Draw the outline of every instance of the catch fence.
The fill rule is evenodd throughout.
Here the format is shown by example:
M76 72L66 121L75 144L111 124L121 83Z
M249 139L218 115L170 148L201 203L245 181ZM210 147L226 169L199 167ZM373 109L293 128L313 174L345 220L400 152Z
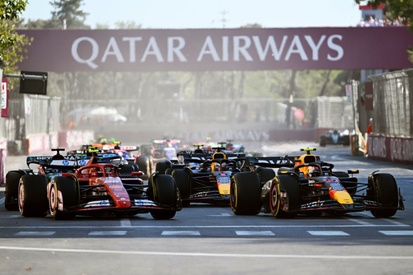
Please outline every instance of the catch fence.
M413 69L400 71L371 76L369 78L373 84L373 132L376 134L380 134L390 136L409 137L413 137Z

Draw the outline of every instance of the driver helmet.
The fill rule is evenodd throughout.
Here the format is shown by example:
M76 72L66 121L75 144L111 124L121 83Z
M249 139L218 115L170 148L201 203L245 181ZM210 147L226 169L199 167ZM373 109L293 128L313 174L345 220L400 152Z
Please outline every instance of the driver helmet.
M110 150L110 146L108 145L104 145L102 148L103 152L108 152Z

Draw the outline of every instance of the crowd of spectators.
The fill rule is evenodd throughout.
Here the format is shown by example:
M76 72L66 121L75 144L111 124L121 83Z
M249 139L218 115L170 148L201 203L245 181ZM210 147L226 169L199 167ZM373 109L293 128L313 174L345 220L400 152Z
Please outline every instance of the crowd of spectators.
M375 27L394 26L409 26L410 22L404 18L400 17L399 17L394 20L393 21L387 18L385 19L375 18L371 15L367 21L363 17L357 26L360 27Z

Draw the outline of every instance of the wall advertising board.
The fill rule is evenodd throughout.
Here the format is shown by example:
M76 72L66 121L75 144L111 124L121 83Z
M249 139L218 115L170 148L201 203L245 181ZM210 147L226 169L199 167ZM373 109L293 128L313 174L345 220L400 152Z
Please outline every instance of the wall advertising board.
M264 70L281 70L285 69L304 70L338 69L342 70L361 69L401 69L411 67L406 49L413 44L413 36L406 27L363 28L359 27L348 28L249 28L227 29L139 29L117 30L56 30L48 29L18 30L19 33L34 38L33 42L28 48L28 58L20 64L20 69L30 71L66 72L83 71L185 71Z

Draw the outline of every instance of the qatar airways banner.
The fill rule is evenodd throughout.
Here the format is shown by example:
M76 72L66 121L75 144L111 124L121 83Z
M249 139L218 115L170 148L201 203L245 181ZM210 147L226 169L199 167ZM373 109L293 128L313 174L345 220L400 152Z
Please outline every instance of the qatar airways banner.
M413 34L403 27L373 27L369 28L351 27L349 28L279 28L273 29L261 28L217 29L144 29L122 30L19 30L18 32L34 39L32 44L28 47L28 58L20 64L20 70L25 71L67 72L82 71L173 71L272 70L292 69L297 70L338 69L348 70L353 69L400 69L412 67L408 59L407 48L413 45Z
M409 164L413 164L413 138L406 138L385 136L373 135L374 134L368 136L368 157L374 159L384 160L403 163Z

